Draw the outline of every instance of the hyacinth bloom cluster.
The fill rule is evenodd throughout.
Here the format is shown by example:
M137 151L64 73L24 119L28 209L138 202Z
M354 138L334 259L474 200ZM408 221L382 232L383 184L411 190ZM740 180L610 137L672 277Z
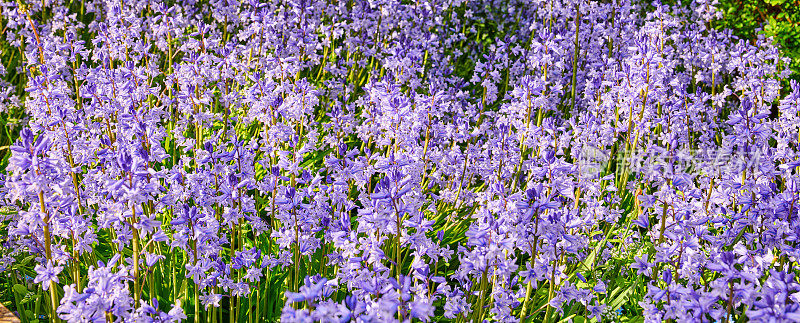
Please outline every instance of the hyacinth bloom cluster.
M0 102L5 114L20 108L27 115L9 152L0 197L3 208L0 269L20 318L76 322L221 322L548 321L575 320L610 321L640 317L648 321L800 321L800 174L800 84L788 81L788 62L769 39L743 40L713 26L720 14L708 0L671 4L657 2L564 0L276 1L46 0L1 2L4 59L0 73L20 84L3 81Z

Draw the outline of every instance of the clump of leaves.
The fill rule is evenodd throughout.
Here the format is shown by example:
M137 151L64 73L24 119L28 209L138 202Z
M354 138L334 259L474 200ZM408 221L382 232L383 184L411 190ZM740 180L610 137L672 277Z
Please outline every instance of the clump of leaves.
M720 0L718 6L724 15L715 28L730 28L735 35L747 39L754 39L760 33L768 37L772 37L781 48L783 54L792 59L790 66L793 79L798 79L798 71L800 71L800 1L794 0Z

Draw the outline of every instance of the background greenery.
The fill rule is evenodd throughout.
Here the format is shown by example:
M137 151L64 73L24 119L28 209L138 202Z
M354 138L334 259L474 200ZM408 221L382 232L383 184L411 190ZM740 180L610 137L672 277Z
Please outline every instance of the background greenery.
M753 39L760 33L774 38L775 42L780 45L783 54L791 59L792 79L800 80L800 0L718 0L718 7L724 15L715 28L730 28L734 34L745 39Z

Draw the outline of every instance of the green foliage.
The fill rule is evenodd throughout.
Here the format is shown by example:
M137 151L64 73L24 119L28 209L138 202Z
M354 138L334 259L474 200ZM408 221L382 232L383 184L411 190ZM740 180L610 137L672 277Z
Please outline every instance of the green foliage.
M719 0L718 7L723 13L723 17L715 28L730 28L736 36L746 39L754 39L759 33L774 39L776 43L780 45L783 54L792 59L790 67L792 72L791 78L798 79L800 70L800 1L796 0Z

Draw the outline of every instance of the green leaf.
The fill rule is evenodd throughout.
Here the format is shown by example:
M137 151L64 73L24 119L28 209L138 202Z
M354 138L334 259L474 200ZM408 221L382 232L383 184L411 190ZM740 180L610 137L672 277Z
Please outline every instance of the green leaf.
M559 323L565 322L563 323L570 322L579 323L579 322L583 323L584 322L590 322L590 320L583 316L579 315L573 315L571 316L563 318L560 322L559 320Z
M626 301L627 296L634 290L635 286L636 285L632 285L617 295L611 303L609 304L612 310L615 310L621 307ZM616 293L616 290L615 290L612 294Z
M559 323L574 322L587 322L587 321L584 317L574 314L563 318L559 321Z
M37 255L30 255L26 257L19 263L24 266L25 266L31 262L36 256Z
M15 292L21 296L23 296L27 294L28 292L27 288L24 286L20 284L15 284L13 287L14 292Z

